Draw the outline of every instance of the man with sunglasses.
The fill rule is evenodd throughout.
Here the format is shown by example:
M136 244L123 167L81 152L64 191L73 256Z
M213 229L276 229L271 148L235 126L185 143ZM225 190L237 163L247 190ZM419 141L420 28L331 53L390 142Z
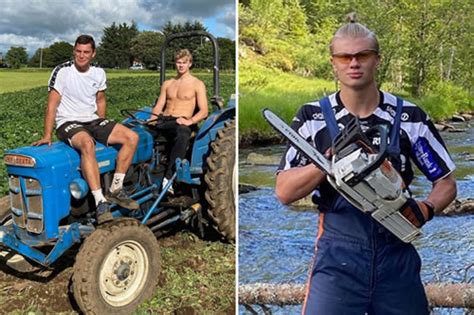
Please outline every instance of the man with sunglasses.
M371 217L353 206L332 188L326 180L325 174L292 147L288 146L277 172L276 193L282 203L287 204L297 200L313 192L312 198L320 212L316 251L310 273L303 310L303 314L429 314L428 304L420 277L421 260L413 245L402 242ZM455 166L441 138L428 116L417 106L378 89L375 77L380 58L378 41L374 33L352 19L350 23L343 26L335 33L330 45L331 59L334 73L340 83L340 91L318 101L306 104L300 109L292 123L292 127L323 153L329 156L332 139L330 122L332 114L334 119L333 130L342 128L357 115L364 130L379 124L396 125L396 119L401 119L397 151L399 154L391 156L391 162L401 175L407 188L412 181L413 177L412 163L416 165L433 184L431 192L425 199L408 198L406 204L400 210L405 217L416 226L420 227L433 217L434 211L441 211L456 197L456 184L452 174ZM376 149L381 140L375 135L370 139ZM397 106L401 106L401 114L397 116Z

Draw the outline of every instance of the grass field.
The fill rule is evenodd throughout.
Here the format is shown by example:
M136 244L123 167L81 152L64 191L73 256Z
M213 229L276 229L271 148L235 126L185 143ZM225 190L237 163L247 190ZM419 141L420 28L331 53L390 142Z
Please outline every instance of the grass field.
M16 91L27 90L33 88L42 86L46 88L51 74L52 68L37 69L33 68L26 68L24 69L15 70L5 69L0 69L0 93L12 92ZM155 71L141 70L112 70L106 69L107 79L111 79L123 77L128 77L155 76L159 76L159 72Z
M239 66L239 137L241 143L249 143L257 141L261 139L272 137L275 133L268 123L265 122L261 114L262 108L269 108L288 122L293 118L300 106L310 101L315 100L326 94L332 93L336 88L334 82L311 78L307 78L268 69L258 65L241 62Z

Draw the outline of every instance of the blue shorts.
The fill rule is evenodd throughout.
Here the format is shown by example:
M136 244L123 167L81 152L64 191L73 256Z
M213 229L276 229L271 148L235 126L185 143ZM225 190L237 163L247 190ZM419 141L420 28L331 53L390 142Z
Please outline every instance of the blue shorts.
M349 237L320 231L321 236L317 240L316 251L308 282L308 287L303 309L303 314L332 315L375 315L429 315L429 308L423 285L420 278L421 259L413 245L404 243L392 235L388 235L386 230L379 234L374 227L372 236L366 239ZM346 226L346 231L351 229L351 226ZM319 218L324 221L324 214ZM320 223L320 228L325 225Z

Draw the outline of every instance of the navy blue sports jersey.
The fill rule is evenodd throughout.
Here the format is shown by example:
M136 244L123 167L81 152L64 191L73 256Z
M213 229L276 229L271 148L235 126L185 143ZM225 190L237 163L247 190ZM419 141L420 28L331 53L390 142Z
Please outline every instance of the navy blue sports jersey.
M442 139L430 119L423 110L408 101L404 101L401 118L400 153L399 161L392 161L395 167L400 173L407 188L413 179L413 162L430 181L434 182L447 176L454 170L455 166ZM293 120L291 126L295 130L323 154L331 145L332 140L326 125L320 104L316 101L303 105ZM396 105L396 96L386 92L380 92L380 103L371 116L359 120L363 129L382 124L392 125L394 120ZM309 161L293 147L289 144L277 171L285 170L294 167L307 165ZM340 130L352 119L353 115L348 112L343 105L338 92L328 96ZM380 137L375 136L370 139L374 147L378 148Z

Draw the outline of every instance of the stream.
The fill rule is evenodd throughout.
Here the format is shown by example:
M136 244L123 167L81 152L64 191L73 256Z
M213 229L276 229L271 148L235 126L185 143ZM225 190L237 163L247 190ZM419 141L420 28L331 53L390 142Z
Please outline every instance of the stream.
M277 165L251 165L246 162L248 154L252 152L266 156L272 159L279 159L284 151L284 146L269 146L239 150L239 182L258 186L259 190L239 195L239 284L247 284L259 282L270 283L295 283L302 284L306 282L317 232L318 215L317 211L306 208L281 205L274 195L274 173ZM435 217L430 223L423 227L423 234L414 243L423 261L421 273L423 282L472 282L474 278L474 214L450 217ZM458 189L458 198L474 197L474 162L466 159L467 155L474 154L474 128L468 128L464 133L441 133L457 167L455 173ZM414 196L420 198L426 196L432 185L418 171L411 186ZM269 306L274 314L300 314L302 306ZM434 309L432 314L465 314L465 309ZM239 314L248 314L242 306ZM456 125L457 128L466 128L466 125ZM254 310L261 310L257 306Z

